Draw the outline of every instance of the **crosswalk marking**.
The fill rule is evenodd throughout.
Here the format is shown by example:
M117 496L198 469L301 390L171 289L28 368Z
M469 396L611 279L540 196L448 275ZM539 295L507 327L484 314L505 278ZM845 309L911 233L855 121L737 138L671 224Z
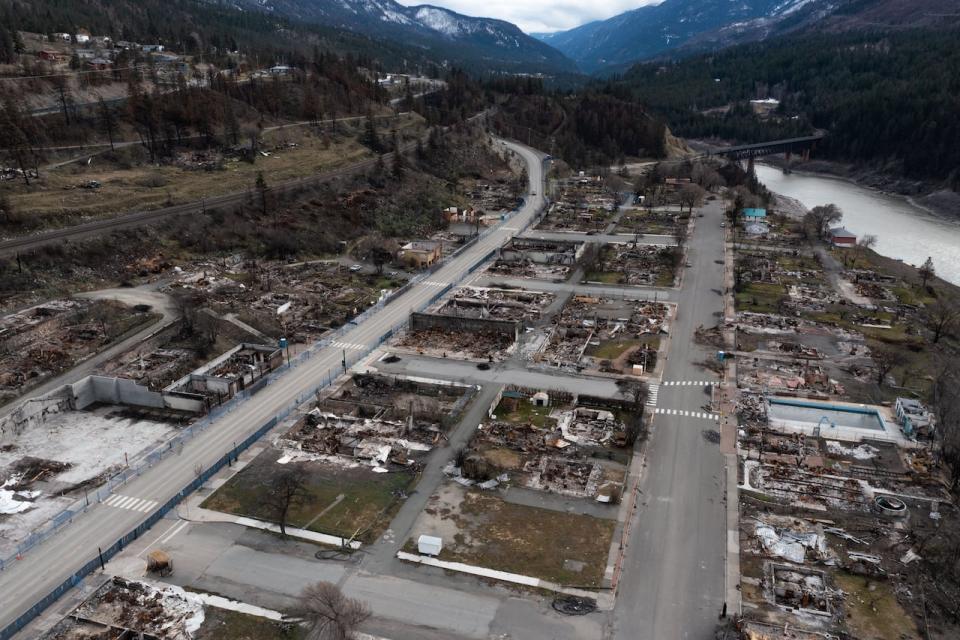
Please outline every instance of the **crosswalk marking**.
M156 501L118 494L113 494L103 502L104 504L116 508L147 513L153 510L158 503Z
M442 287L440 288L447 286L448 283L433 281L425 281L420 284L422 284L426 286L437 287Z
M716 381L665 381L660 384L667 386L706 386L716 384Z
M352 343L348 343L335 341L330 344L335 347L343 349L346 349L362 351L368 348L363 345Z
M655 407L657 403L659 388L658 384L653 383L648 385L648 397L646 402L646 406Z
M720 415L715 413L694 411L676 409L660 408L655 408L654 413L658 415L665 415L703 419L719 422Z

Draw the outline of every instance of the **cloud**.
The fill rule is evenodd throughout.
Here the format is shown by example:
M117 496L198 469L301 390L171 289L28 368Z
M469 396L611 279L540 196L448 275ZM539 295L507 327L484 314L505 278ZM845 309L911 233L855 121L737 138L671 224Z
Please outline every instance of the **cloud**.
M655 4L660 0L597 0L593 2L586 2L573 0L397 0L402 4L409 6L428 3L447 8L466 15L498 18L514 23L526 32L548 32L569 29L594 20L603 19L649 4Z

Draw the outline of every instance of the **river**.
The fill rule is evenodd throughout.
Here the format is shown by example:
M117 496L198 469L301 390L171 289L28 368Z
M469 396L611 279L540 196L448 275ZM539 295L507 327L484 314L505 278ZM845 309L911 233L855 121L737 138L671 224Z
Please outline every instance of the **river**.
M885 256L900 259L909 264L919 265L931 256L938 276L960 286L960 223L939 217L901 198L861 187L849 181L827 177L796 174L785 175L779 168L757 164L756 171L758 178L773 192L796 199L808 208L831 203L837 205L843 212L842 225L859 236L870 234L877 236L876 251Z

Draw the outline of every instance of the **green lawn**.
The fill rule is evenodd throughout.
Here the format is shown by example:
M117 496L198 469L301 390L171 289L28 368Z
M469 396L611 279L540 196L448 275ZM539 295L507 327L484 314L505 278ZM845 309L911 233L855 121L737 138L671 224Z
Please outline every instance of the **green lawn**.
M663 267L657 276L653 286L664 287L672 287L675 279L675 270L672 268Z
M748 311L760 313L778 313L780 304L788 297L785 289L781 284L767 283L749 283L735 294L736 302L736 310L741 311Z
M623 273L612 271L606 271L600 272L590 271L585 276L585 280L589 282L597 282L605 284L620 284L622 279L625 277Z
M596 358L614 360L630 349L642 344L647 344L655 349L659 347L660 337L651 335L638 339L632 339L612 340L602 341L600 345L595 347L593 346L588 347L586 355Z
M544 428L548 422L553 422L549 415L554 408L550 407L536 406L527 399L503 399L497 406L494 413L500 421L520 424L531 423L540 428Z
M348 538L361 531L360 539L368 543L377 539L401 504L394 496L395 491L409 489L415 477L408 473L374 473L367 467L345 469L308 462L309 477L308 494L304 501L291 509L288 525ZM274 516L264 504L264 497L271 488L272 477L284 470L284 466L275 463L276 452L266 452L222 486L202 504L203 508L271 521Z

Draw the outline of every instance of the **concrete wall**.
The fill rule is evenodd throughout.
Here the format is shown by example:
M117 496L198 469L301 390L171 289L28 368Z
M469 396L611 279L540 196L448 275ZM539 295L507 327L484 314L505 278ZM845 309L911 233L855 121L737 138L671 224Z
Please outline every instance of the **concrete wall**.
M250 350L258 352L264 360L264 374L277 368L283 364L283 353L278 347L246 343L242 343L167 386L163 391L183 391L188 392L194 389L201 390L208 387L213 393L219 392L226 396L230 397L239 390L236 386L232 386L229 379L209 376L208 372L215 370L243 350ZM244 382L249 383L253 381L253 374L249 374ZM215 380L221 380L223 384L211 382Z
M515 341L519 336L520 322L514 321L474 318L422 313L411 313L410 326L412 331L436 328L459 332L492 332L511 336Z
M177 410L201 414L206 409L203 397L193 394L169 392L156 392L129 379L98 376L88 376L75 383L63 386L42 396L24 401L7 415L0 419L0 443L5 444L32 427L42 425L48 415L75 410L83 410L98 402L115 405Z
M543 240L533 240L515 239L500 250L500 258L509 262L527 260L539 264L551 264L572 265L582 254L585 243L559 242Z
M74 397L74 409L83 410L95 402L120 405L128 405L162 409L166 406L161 393L152 391L146 387L139 385L134 380L97 376L89 376L71 386Z

